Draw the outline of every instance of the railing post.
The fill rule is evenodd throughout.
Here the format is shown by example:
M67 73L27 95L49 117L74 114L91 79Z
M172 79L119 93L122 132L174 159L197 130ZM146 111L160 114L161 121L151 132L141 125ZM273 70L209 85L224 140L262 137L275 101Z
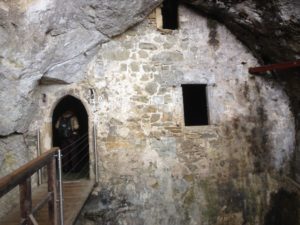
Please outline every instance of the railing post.
M48 176L48 192L52 193L52 196L48 203L49 221L51 225L57 225L58 221L57 199L57 192L56 173L56 162L54 156L53 159L49 162L47 166Z
M64 225L64 210L63 205L64 207L63 193L62 176L62 156L60 148L58 151L58 172L59 188L59 201L60 207L59 205L60 213L60 225Z
M32 223L30 219L29 218L30 213L31 215L32 207L32 202L31 183L31 179L29 176L24 182L19 185L20 197L20 205L21 221L21 225L32 225Z
M40 130L38 130L37 133L37 156L40 156L41 155L40 142ZM40 168L37 172L37 176L38 186L42 184L43 183L42 176L42 168Z
M94 143L93 141L94 147L93 145L94 149L94 153L95 167L95 180L98 185L99 181L98 166L98 159L97 144L97 131L96 122L94 122L93 129L93 137Z

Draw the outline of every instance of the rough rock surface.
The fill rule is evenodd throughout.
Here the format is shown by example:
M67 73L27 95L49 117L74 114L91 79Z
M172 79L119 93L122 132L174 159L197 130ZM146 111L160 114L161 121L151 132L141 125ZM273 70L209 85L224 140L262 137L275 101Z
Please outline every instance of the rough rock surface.
M300 59L300 1L296 0L289 0L261 1L257 0L245 1L241 0L223 1L184 0L184 2L196 9L200 12L212 17L225 24L252 52L263 64L291 61L296 59ZM277 81L279 84L284 86L285 90L289 96L291 103L291 107L295 118L296 132L296 146L299 146L300 140L300 111L299 107L300 97L299 82L300 84L299 73L299 68L291 70L286 70L267 76ZM300 148L295 146L294 162L291 166L293 171L291 175L300 183Z
M30 1L16 0L12 1L0 0L0 46L1 50L0 57L0 135L4 136L14 132L24 132L31 117L34 106L31 99L37 84L66 83L76 82L84 78L84 68L101 44L108 41L110 37L120 34L128 28L141 21L153 8L159 4L161 0L110 1L104 0L80 1L34 0Z
M235 0L227 1L223 0L217 1L210 0L206 1L202 0L182 0L188 5L205 15L216 19L227 26L237 38L243 42L251 51L262 64L266 64L289 61L300 59L300 1L296 0L277 0L273 1L269 0L265 1L255 0ZM299 67L298 69L286 70L272 74L266 77L276 80L280 85L284 86L285 90L289 96L291 102L291 106L295 119L296 129L296 147L300 144L300 115L299 104L300 100L299 79ZM291 175L300 183L300 152L299 146L295 149L294 163L291 166L293 171Z
M86 82L95 86L102 98L98 108L99 122L98 140L101 157L100 179L103 187L94 203L99 203L98 211L88 212L85 216L94 223L101 223L117 219L125 224L218 224L263 224L263 218L268 202L268 192L275 190L277 183L270 178L267 171L274 168L278 171L286 169L294 149L294 136L293 117L289 110L289 100L281 85L259 78L248 77L247 67L256 63L255 59L234 39L227 37L227 30L210 20L204 23L199 19L183 17L184 29L174 32L177 36L165 34L152 34L143 26L132 30L108 43L102 44L143 18L160 1L91 1L87 4L80 1L31 0L27 1L0 1L1 32L0 91L1 116L0 135L6 135L15 131L24 132L31 117L36 107L45 107L38 110L42 125L50 121L45 116L60 96L58 88L66 89L70 86L50 85L45 88L45 84L63 84L75 82L82 85L76 92L83 94L86 87L82 79L87 77ZM270 29L263 23L272 17L272 7L260 8L263 3L251 5L252 1L227 1L222 6L222 1L193 1L197 8L222 20L251 49L265 62L297 57L297 38L293 46L282 49L274 44L272 48L256 48L255 44L264 43L270 37L267 31L260 33L250 27L256 27L246 17L238 18L240 11L246 10L262 11L260 23L263 28ZM210 96L216 107L210 119L221 125L202 129L184 128L182 119L180 83L185 82L204 82L208 83L210 90L220 94ZM8 138L2 138L0 144L1 150L10 151L12 145L25 153L36 144L25 145L22 135L14 135ZM43 85L40 90L47 90L48 102L43 103L30 99L39 83ZM273 48L282 50L283 57L272 54ZM85 69L92 58L96 61ZM39 127L33 124L31 132ZM255 34L262 39L251 38ZM292 43L289 38L284 36L288 43ZM272 58L265 58L268 52ZM271 44L277 40L269 39ZM246 38L249 34L249 45ZM270 6L278 4L274 1ZM292 36L297 37L297 31ZM97 57L91 57L97 52Z
M0 138L0 148L1 152L0 157L0 177L3 177L12 171L16 169L21 165L26 163L30 158L30 153L28 150L28 146L23 135L12 135L5 138ZM1 197L0 206L1 210L0 211L0 218L7 213L14 207L19 207L18 203L19 197L18 190L18 186L4 196Z
M108 41L110 37L120 34L128 28L139 22L156 6L163 0L110 1L106 0L94 0L87 2L80 0L73 1L69 0L64 1L48 0L44 1L38 0L25 1L21 0L0 0L0 46L1 50L0 57L0 114L0 135L4 136L16 132L22 132L26 131L35 107L31 99L35 88L38 84L65 83L77 82L85 77L84 69L101 44ZM217 19L226 25L243 43L247 45L263 63L290 60L300 57L300 33L300 3L296 0L291 1L283 0L261 2L257 0L247 1L236 0L232 1L223 1L183 0L188 4L199 11Z
M27 151L27 147L24 141L24 139L22 135L12 135L12 136L5 138L0 139L0 148L4 154L0 154L0 177L2 177L12 170L17 169L19 164L23 164L27 162L29 157L28 158L29 152ZM22 143L21 145L19 144Z
M41 92L47 95L47 103L40 102L39 115L33 119L37 123L29 128L33 131L42 126L41 133L45 133L46 139L51 135L47 128L51 126L51 120L43 115L51 116L51 108L59 98L68 94L80 98L92 116L91 120L96 121L99 174L99 184L94 193L99 196L87 204L86 212L81 219L85 225L107 224L184 225L221 225L262 224L269 204L269 193L277 191L277 182L270 173L285 170L294 151L294 129L293 116L289 108L289 99L282 87L274 81L248 75L248 66L257 65L257 61L225 27L214 21L208 20L184 7L179 7L180 28L167 34L156 29L155 18L151 13L148 19L109 42L103 44L93 62L89 64L86 79L74 85L64 86L54 85L41 87ZM183 118L182 84L200 84L207 84L210 126L185 126ZM89 103L88 88L94 88L96 93L95 101Z
M112 190L103 189L96 195L91 195L88 200L89 204L87 204L80 214L84 216L82 216L77 220L75 225L86 225L89 221L91 225L92 223L100 224L120 224L120 222L125 220L130 222L130 224L135 224L137 215L137 210L134 208L132 203L128 202L125 196L115 196ZM88 217L88 220L83 219Z
M269 0L265 1L255 0L234 0L228 1L222 0L218 1L212 0L183 0L183 1L199 11L218 20L229 28L255 55L263 63L286 61L300 58L300 2L297 0Z

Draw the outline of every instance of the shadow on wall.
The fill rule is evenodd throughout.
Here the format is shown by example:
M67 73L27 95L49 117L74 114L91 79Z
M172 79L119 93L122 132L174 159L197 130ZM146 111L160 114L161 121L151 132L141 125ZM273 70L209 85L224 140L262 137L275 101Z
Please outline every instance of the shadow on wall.
M265 224L263 225L299 225L299 217L298 213L299 207L299 200L297 194L288 192L281 188L278 192L271 195L271 207L265 218Z

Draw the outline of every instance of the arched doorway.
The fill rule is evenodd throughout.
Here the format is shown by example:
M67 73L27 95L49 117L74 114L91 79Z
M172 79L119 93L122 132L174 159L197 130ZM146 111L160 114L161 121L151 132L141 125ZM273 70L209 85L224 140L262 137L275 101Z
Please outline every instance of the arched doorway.
M89 178L89 151L88 128L88 115L86 110L84 106L81 101L76 98L72 96L68 95L61 99L61 100L54 109L52 119L53 142L53 146L59 146L62 152L62 160L63 178L66 180L72 180L85 178Z

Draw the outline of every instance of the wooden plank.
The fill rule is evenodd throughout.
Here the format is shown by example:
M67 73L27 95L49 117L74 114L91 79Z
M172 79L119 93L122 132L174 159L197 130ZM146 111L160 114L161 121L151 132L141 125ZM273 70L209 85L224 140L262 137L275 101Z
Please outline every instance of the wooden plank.
M31 178L27 178L21 185L20 183L20 211L21 225L32 225L32 223L30 219L29 218L30 213L31 215L32 207L32 201L31 182Z
M64 185L65 205L64 203L65 216L64 221L65 225L73 225L82 208L91 192L93 187L94 182L93 181L85 180L80 180L80 182L76 182L72 185L67 184L66 187L64 183Z
M45 165L53 156L56 152L57 152L58 148L54 148L44 153L40 156L22 166L16 170L4 177L0 179L0 198L19 184L25 181L25 180L39 169Z
M300 67L300 60L296 60L296 61L280 63L276 64L272 64L258 67L250 67L249 69L249 73L252 74L256 75L258 74L270 72L274 70L284 70L293 68Z
M48 175L48 192L51 193L52 193L52 197L50 201L48 203L49 221L51 224L56 225L58 224L58 215L57 200L56 173L56 162L54 158L48 163L47 167Z
M77 180L72 182L68 181L67 183L63 182L64 198L64 225L73 225L75 222L80 212L92 190L94 182L90 180ZM0 224L11 225L19 225L20 219L19 214L21 210L14 210L3 218L0 218ZM40 186L33 189L33 195L32 199L33 205L37 204L48 192L46 183ZM48 218L48 207L43 207L35 216L36 221L41 225L51 225Z
M53 198L53 193L51 193L49 192L47 196L43 197L45 196L39 196L40 202L36 205L32 211L32 213L33 215L38 212L41 208L43 208L44 205L52 198Z

